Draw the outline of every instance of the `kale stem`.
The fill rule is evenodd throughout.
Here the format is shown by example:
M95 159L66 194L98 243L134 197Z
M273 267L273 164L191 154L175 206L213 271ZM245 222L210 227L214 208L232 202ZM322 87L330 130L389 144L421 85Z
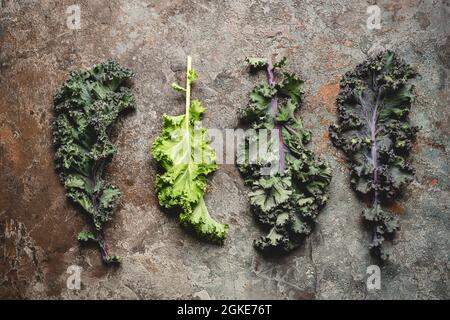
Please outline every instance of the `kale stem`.
M373 142L371 149L371 154L373 169L374 196L374 206L378 204L379 201L378 196L377 183L378 185L378 172L379 168L378 159L378 147L376 139L377 133L377 127L378 111L382 94L383 92L382 87L378 92L369 125L371 135L371 139Z
M282 138L281 128L279 124L275 122L275 127L278 133L279 151L279 160L280 158L279 167L279 171L282 175L285 169L285 163L284 146ZM268 82L270 86L274 86L275 82L274 81L273 64L271 58L268 58L267 65L267 74ZM271 106L273 115L275 118L278 108L278 98L279 97L275 96L271 98Z
M189 112L190 102L191 96L190 98L191 92L191 82L189 79L189 75L191 71L192 65L192 61L191 56L187 56L187 62L186 81L186 129L190 128L189 127Z
M267 62L267 73L268 81L269 85L273 86L274 85L274 81L273 66L272 60L270 57Z
M98 195L95 190L97 183L97 179L100 179L99 172L102 172L104 164L104 159L99 161L95 161L92 170L92 185L93 193L91 196L92 205L97 213L99 210L99 204L100 200ZM96 240L99 245L101 253L102 259L105 260L109 256L108 247L103 234L103 230L96 230Z
M370 151L371 156L372 160L373 172L373 186L374 190L373 197L373 203L372 208L375 208L379 204L378 189L378 156L377 133L377 126L378 110L378 106L380 102L381 91L379 91L377 97L370 121L369 125L370 131L370 137L372 140L372 147ZM377 224L375 223L372 229L372 246L374 246L377 239L378 238L377 233Z
M374 247L377 239L378 238L377 233L377 227L378 227L377 223L374 222L372 228L372 247ZM376 208L379 204L378 192L376 189L374 192L374 201L372 207L374 210L378 210Z
M378 172L379 168L378 159L378 147L376 139L377 133L377 128L378 110L382 93L382 89L379 89L376 99L372 114L370 120L369 125L371 136L371 140L373 141L371 149L371 154L373 169L373 178L374 196L372 208L377 211L376 206L378 206L380 202L378 190ZM377 232L377 224L375 223L372 229L372 246L374 246L378 237Z
M100 247L102 258L104 261L109 255L109 253L108 246L105 239L102 231L97 231L97 236L96 234L97 241Z

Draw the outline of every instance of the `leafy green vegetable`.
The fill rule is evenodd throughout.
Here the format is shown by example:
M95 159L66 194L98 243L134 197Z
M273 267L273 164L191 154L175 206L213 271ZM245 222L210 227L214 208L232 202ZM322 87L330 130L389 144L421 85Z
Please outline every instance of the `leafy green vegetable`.
M186 96L186 110L184 115L176 116L164 115L164 120L162 133L154 142L152 148L152 154L154 158L161 166L164 172L156 177L156 188L160 205L167 208L176 207L181 208L180 221L183 225L192 227L199 235L213 242L221 243L225 240L228 226L217 222L209 215L203 198L206 188L206 176L217 169L215 150L210 147L206 129L197 125L205 109L198 100L191 101L191 84L198 79L198 74L191 68L191 57L187 56L187 65L186 88L184 88L177 84L172 84L172 88L179 92L184 92Z
M252 210L259 221L270 229L268 235L261 238L255 242L255 248L265 251L274 250L290 251L301 245L302 240L310 233L320 209L327 201L326 191L331 179L331 171L327 164L315 158L311 151L304 147L311 139L311 133L305 129L300 119L296 118L295 113L302 101L303 89L303 81L294 74L283 72L279 75L280 80L275 82L274 70L281 68L287 63L285 58L273 65L270 59L251 58L246 60L252 71L265 70L267 74L268 83L256 86L250 93L250 100L246 108L241 111L241 122L250 129L255 129L257 134L248 134L243 145L238 149L238 161L239 169L246 183L251 186L250 201ZM263 136L264 130L276 130L277 138L267 143L264 156L258 156L254 151L264 147Z
M351 186L360 194L370 197L373 203L372 207L363 211L363 215L372 227L372 241L370 245L371 250L375 255L384 259L388 259L389 251L382 246L386 236L390 238L399 227L398 219L382 208L387 201L397 196L403 187L413 180L414 170L406 160L417 131L416 127L412 126L407 119L413 97L413 86L407 82L416 76L415 72L392 51L385 51L357 66L355 70L346 74L341 81L339 94L337 99L339 124L335 124L330 127L330 136L334 145L340 148L346 153L351 164Z
M124 86L124 82L133 76L132 71L121 67L115 61L107 61L90 69L70 73L70 77L54 96L54 108L56 116L53 125L53 140L56 151L55 156L55 163L62 183L66 189L66 195L85 212L90 216L96 233L83 231L78 234L78 240L83 242L94 241L99 245L103 261L107 263L119 262L120 258L109 254L108 248L104 238L103 231L105 223L111 219L115 202L120 195L119 189L115 186L106 182L103 178L104 168L116 152L116 148L111 142L108 137L109 128L124 110L135 108L135 100L130 90Z

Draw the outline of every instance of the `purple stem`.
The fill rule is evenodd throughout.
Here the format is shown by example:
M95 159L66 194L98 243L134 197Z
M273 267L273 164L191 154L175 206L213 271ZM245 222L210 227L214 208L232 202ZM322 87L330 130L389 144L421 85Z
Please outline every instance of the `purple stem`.
M373 142L371 149L371 156L373 168L373 181L375 189L374 192L373 207L379 204L379 196L377 188L378 180L378 172L379 168L378 157L378 148L376 139L377 129L376 125L378 116L378 109L382 92L382 88L379 91L369 124L370 131L371 135L371 139ZM372 241L375 242L377 235L377 228L378 227L374 226L373 231L373 237Z
M109 253L108 246L105 239L102 231L97 231L96 234L96 239L101 251L102 258L104 259L109 256ZM101 172L102 169L104 164L104 161L100 161L95 163L92 170L92 189L95 191L98 172ZM100 210L99 209L99 200L97 195L93 194L91 197L92 204L96 211Z
M281 128L279 124L276 124L275 127L276 128L278 133L279 149L279 171L282 175L283 174L285 170L285 163L284 144L283 144ZM273 64L271 58L269 58L267 64L267 76L269 85L273 86L275 83L274 84ZM271 107L273 115L275 116L277 112L278 108L278 97L274 96L271 100Z
M109 253L108 246L104 238L104 236L102 232L101 231L97 231L97 241L99 245L101 250L101 254L103 259L109 256Z

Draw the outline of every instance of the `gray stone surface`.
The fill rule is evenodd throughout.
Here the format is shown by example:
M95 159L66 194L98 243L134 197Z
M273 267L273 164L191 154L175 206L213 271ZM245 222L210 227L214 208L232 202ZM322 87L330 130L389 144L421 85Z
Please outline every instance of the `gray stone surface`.
M449 194L449 86L450 52L449 1L377 1L382 11L381 30L366 30L367 8L373 1L326 0L288 1L154 1L148 0L76 1L81 7L81 30L71 30L66 27L66 9L74 1L2 0L0 12L0 298L124 298L139 299L170 298L381 299L450 299L449 264L450 241ZM176 219L159 210L154 191L155 166L149 154L150 145L161 129L162 115L182 113L183 104L169 86L172 81L183 78L186 54L191 54L201 78L193 94L209 108L203 125L212 128L233 128L237 126L237 109L246 103L249 91L257 80L248 76L242 60L247 56L286 55L289 59L288 69L301 74L306 81L306 100L300 113L306 126L313 131L312 149L329 161L335 171L330 190L331 199L318 218L318 226L300 249L282 258L264 258L252 249L252 240L262 233L249 211L246 189L234 165L224 165L210 178L206 200L214 217L230 225L229 239L220 247L199 241L179 227ZM366 290L366 268L374 263L367 251L369 235L361 224L360 212L364 206L349 188L349 179L343 155L329 143L326 127L335 119L335 100L340 76L378 48L393 48L418 70L422 76L416 81L417 101L413 105L412 122L422 126L412 157L418 176L391 210L401 215L401 230L395 240L390 262L382 268L382 289L374 292ZM74 236L88 221L68 202L54 171L51 139L52 97L54 91L67 77L69 71L90 66L109 58L115 58L135 71L134 91L138 102L137 111L122 119L112 132L119 152L108 168L108 178L120 187L123 193L107 232L112 251L124 257L123 264L117 268L104 267L96 248L81 249ZM83 267L81 290L73 291L66 288L67 268L74 264Z

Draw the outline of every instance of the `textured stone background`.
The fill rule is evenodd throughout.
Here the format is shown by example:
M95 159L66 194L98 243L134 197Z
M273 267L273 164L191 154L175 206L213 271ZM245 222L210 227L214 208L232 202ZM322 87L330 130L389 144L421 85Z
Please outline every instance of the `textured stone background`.
M176 1L126 0L97 1L2 0L0 9L0 298L191 298L196 296L216 298L345 299L450 298L449 263L450 240L449 195L449 90L450 48L449 1L427 0L377 1L382 11L382 29L369 31L366 27L366 7L376 1L324 0L286 1ZM224 165L211 177L206 201L214 217L230 225L229 238L223 247L203 243L180 228L176 219L159 210L154 191L155 168L148 151L160 128L163 113L182 113L183 104L170 87L170 82L183 77L186 54L191 54L201 78L193 94L208 106L205 127L230 128L237 126L237 108L246 104L249 91L259 80L249 77L242 60L247 56L286 55L289 59L288 69L301 74L306 81L306 100L300 113L307 127L313 131L312 149L329 161L334 170L329 203L319 216L317 228L300 249L285 257L274 259L263 258L252 247L252 240L262 233L249 211L246 189L234 165ZM367 266L374 263L367 251L369 235L361 224L360 212L364 206L349 188L348 171L342 154L329 144L326 127L335 119L335 100L340 76L378 48L394 48L422 74L416 82L417 100L413 107L412 122L422 126L412 157L418 175L401 200L391 206L392 211L401 215L401 226L390 262L382 268L382 290L368 293L365 284ZM68 71L89 66L112 57L136 71L134 90L138 104L137 111L124 118L116 125L112 138L118 144L118 153L108 168L108 178L124 192L106 233L113 251L125 259L119 269L102 266L97 248L81 249L74 237L88 221L67 201L54 171L50 129L53 91L67 78ZM83 266L81 291L71 291L66 288L66 269L73 264ZM81 30L69 30L66 26L66 7L75 3L81 6Z

